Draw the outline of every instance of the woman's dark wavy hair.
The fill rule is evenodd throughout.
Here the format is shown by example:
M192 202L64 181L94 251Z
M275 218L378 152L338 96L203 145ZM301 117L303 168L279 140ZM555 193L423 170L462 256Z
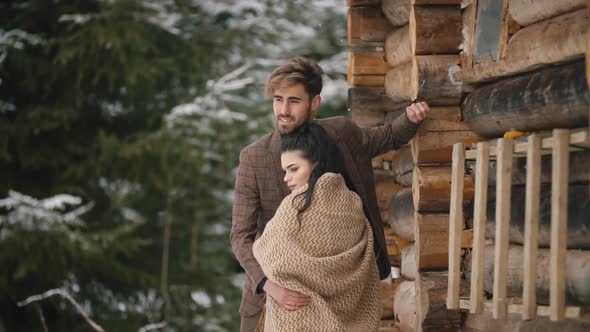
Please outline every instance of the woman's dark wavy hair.
M317 180L324 174L328 172L337 173L342 175L349 190L356 192L353 187L346 169L343 155L335 143L322 127L318 124L313 122L304 124L292 132L281 136L281 152L298 151L302 152L302 157L312 164L317 163L310 176L307 190L297 196L303 196L304 202L302 206L298 208L297 219L310 205Z

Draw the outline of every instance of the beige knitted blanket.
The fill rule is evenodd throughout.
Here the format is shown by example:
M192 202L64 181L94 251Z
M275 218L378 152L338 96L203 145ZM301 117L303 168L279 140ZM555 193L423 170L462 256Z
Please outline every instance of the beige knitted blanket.
M286 310L270 297L267 297L266 307L265 330L270 332L297 331L377 331L381 312L378 274L374 255L372 230L364 214L361 199L356 193L348 190L341 174L325 173L316 184L311 205L301 216L301 224L296 217L298 204L302 204L304 195L295 196L306 190L307 186L298 189L284 199L273 218L269 221L262 236L255 241L253 248L254 255L268 279L283 287L309 295L312 303L295 311Z

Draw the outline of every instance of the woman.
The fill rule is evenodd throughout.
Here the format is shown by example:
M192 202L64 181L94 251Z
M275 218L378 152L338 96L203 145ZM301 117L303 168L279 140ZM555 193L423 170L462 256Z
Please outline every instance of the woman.
M335 144L321 126L312 123L301 127L296 131L283 137L281 145L281 163L285 173L285 180L292 193L284 199L262 235L254 244L253 253L268 279L281 286L310 296L310 303L294 311L285 309L271 298L267 297L264 329L270 331L377 331L380 317L379 284L373 248L373 236L371 228L364 214L362 201L352 188L345 169L342 155Z

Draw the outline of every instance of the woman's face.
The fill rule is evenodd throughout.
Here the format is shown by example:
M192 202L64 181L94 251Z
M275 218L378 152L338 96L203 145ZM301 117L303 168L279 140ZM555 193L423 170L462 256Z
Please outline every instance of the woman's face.
M288 151L281 154L281 162L282 168L285 172L284 180L291 191L295 190L307 184L311 174L315 166L303 157L303 151Z

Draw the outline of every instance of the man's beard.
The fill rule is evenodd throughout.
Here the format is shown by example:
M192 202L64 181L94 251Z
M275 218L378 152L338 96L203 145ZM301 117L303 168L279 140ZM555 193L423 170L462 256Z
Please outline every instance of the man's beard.
M277 128L280 134L281 135L285 135L289 134L294 131L302 125L311 121L311 105L310 105L305 116L305 121L299 124L294 123L296 119L291 116L285 117L292 120L293 122L293 126L291 127L285 126L281 126L279 123L280 119L284 117L281 116L277 117L276 120Z

